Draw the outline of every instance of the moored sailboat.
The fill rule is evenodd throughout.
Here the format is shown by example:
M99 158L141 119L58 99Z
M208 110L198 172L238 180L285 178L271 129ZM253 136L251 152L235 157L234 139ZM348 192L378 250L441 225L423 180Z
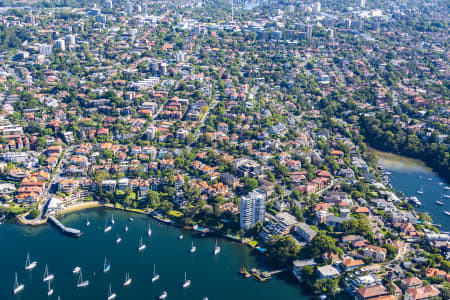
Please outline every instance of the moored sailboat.
M193 253L196 251L196 247L194 245L192 240L192 242L190 252Z
M154 263L154 269L153 273L152 282L154 282L158 280L159 280L160 276L160 275L156 273L156 266Z
M110 226L106 224L105 223L105 227L104 231L105 233L111 231L112 227L113 226Z
M77 287L85 287L89 285L89 281L87 280L83 281L81 269L79 275L79 276L77 284Z
M37 262L35 261L31 262L30 260L29 253L27 253L27 256L25 266L25 270L29 270L30 271L36 267L37 266Z
M216 240L214 252L214 255L217 255L221 250L222 249L218 246L217 242L217 238Z
M185 271L185 280L182 286L184 288L186 288L190 286L191 285L191 281L189 280L187 280L187 275Z
M54 291L51 287L51 281L48 281L48 288L47 295L50 296L52 295Z
M146 249L146 245L144 243L143 245L142 236L140 242L138 249L139 251L140 252Z
M125 279L125 283L124 281L123 286L125 286L125 287L130 285L132 281L132 280L129 275L129 273L126 273Z
M14 295L15 295L21 292L24 288L25 287L24 284L19 284L18 280L17 273L15 273L15 277L14 290Z
M50 281L54 279L54 274L50 274L48 270L48 266L46 264L44 275L43 281L45 282Z
M111 283L109 286L109 290L107 300L111 300L115 299L117 295L116 294L112 292L111 287Z
M168 294L167 293L166 291L163 291L161 295L160 294L159 299L166 299Z
M105 273L109 271L110 269L110 265L107 261L107 258L105 257L103 272Z

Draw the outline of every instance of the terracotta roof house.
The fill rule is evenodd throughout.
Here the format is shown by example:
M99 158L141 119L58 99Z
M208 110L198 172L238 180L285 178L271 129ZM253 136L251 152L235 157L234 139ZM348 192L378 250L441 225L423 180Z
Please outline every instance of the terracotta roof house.
M406 290L405 295L405 300L419 300L430 299L431 297L435 297L440 295L441 293L438 288L433 285L427 285L429 286L424 286L410 289Z
M446 277L447 273L445 271L435 268L427 268L426 271L426 276L427 278L432 277Z
M414 276L415 277L410 277L406 278L401 281L401 288L404 290L406 290L419 287L423 285L423 281L418 278Z
M374 286L362 288L357 289L355 298L358 300L374 299L378 297L384 296L388 296L389 295L389 291L382 285L377 285L375 286Z

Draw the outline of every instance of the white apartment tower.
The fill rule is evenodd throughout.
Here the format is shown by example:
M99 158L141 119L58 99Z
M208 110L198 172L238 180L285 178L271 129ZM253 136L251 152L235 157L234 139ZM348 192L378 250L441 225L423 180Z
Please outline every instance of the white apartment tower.
M248 229L252 227L259 222L263 222L265 218L266 200L266 196L264 192L257 190L251 192L247 195L241 197L240 210L240 227L243 229Z
M366 4L366 0L359 0L359 7L361 8L365 8Z

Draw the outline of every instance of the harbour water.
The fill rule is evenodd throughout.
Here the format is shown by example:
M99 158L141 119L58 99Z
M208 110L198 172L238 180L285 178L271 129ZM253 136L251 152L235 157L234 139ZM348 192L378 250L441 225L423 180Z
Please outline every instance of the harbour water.
M58 299L59 295L61 300L90 299L106 299L110 283L118 299L156 299L165 290L168 294L167 299L201 299L205 296L212 300L239 299L294 299L299 300L312 298L297 283L290 273L283 274L263 284L252 278L245 279L239 273L240 266L264 268L264 256L255 253L246 246L219 238L221 252L217 255L213 255L215 238L203 238L192 232L165 225L150 219L146 216L99 208L70 214L62 219L63 225L80 229L85 233L79 239L66 236L52 226L28 227L11 222L0 226L0 249L1 257L0 280L0 300L13 299ZM51 285L55 292L51 297L47 296L47 284L42 281L46 263L50 272L56 276ZM72 274L72 269L77 266L82 268L83 280L89 280L89 286L84 288L76 288L78 276ZM19 295L13 296L14 272L18 273L19 282L25 284L25 288ZM32 261L38 261L37 267L32 272L23 270L28 250ZM115 221L110 232L104 233L105 223L110 221L113 213ZM153 268L154 263L161 278L152 284ZM184 271L192 283L190 287L183 289ZM133 280L130 286L123 287L126 271ZM103 273L105 256L111 264L111 271ZM141 235L147 248L139 254L138 248ZM192 240L197 248L196 253L190 253ZM151 237L146 236L149 222L152 229ZM115 244L119 234L123 242ZM91 226L84 226L88 217ZM133 217L135 221L129 222L128 217ZM129 227L128 233L124 231L125 226ZM179 240L181 233L185 238Z
M415 209L420 212L428 212L432 218L434 223L443 226L439 229L446 232L450 231L450 217L444 214L445 209L450 211L450 199L443 196L450 195L450 191L443 188L447 186L443 178L441 178L429 168L424 165L421 161L383 152L372 150L377 154L379 165L383 166L385 170L391 172L389 176L391 180L391 184L396 191L401 191L407 196L415 196L422 202L422 206ZM438 205L435 201L440 201L445 205ZM423 195L416 192L420 190L423 190Z

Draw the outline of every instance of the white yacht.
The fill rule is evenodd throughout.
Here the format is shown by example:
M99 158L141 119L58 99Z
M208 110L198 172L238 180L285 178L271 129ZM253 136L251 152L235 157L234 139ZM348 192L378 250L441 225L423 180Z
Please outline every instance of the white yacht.
M414 197L410 197L408 200L410 203L416 206L421 206L422 204L420 200L416 197L412 196Z
M14 290L14 295L15 295L21 292L24 288L25 287L24 284L19 284L17 276L17 273L15 273L15 277Z
M194 245L192 240L192 244L191 247L190 252L193 253L196 251L196 247Z
M76 274L80 273L81 269L81 267L77 266L73 269L72 273L75 274Z
M444 211L444 215L445 214L448 216L450 216L450 211L446 211L448 210Z
M221 250L222 249L218 246L217 242L217 238L216 240L214 252L214 255L217 255Z
M81 269L80 271L78 280L77 285L78 288L83 287L85 287L89 285L89 281L87 280L83 281Z
M182 286L184 288L186 288L190 286L191 285L191 281L189 280L187 280L187 275L185 271L185 280Z
M125 287L130 285L132 281L132 280L129 275L129 273L126 273L125 279L125 283L124 281L123 286L125 286Z
M45 282L50 281L54 279L54 274L50 274L48 270L48 266L46 264L44 275L43 281Z
M143 245L142 236L140 242L138 249L139 251L140 252L146 249L146 245L144 243Z
M35 261L31 262L30 260L29 253L27 253L27 256L25 266L25 270L29 270L30 271L36 267L37 266L37 262Z
M117 295L114 293L112 293L111 287L111 283L109 286L109 290L107 300L111 300L115 299Z
M160 294L159 299L166 299L167 297L167 292L165 291L163 291L161 295Z
M54 291L51 287L51 281L48 281L48 290L47 295L50 296L52 295Z
M160 275L156 273L156 266L154 263L154 269L153 273L152 282L154 282L158 280L159 280L160 276Z

